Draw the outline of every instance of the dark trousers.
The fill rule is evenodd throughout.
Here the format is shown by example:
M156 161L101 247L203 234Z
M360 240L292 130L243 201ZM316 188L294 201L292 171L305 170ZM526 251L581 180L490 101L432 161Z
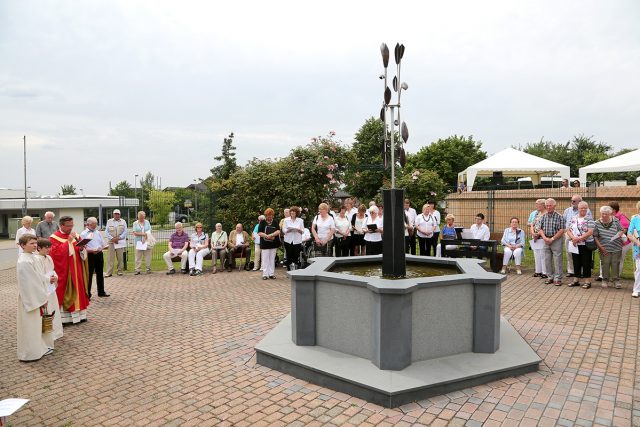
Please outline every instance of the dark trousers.
M382 254L383 250L383 243L382 241L376 242L365 241L366 247L366 255L375 255Z
M438 246L440 232L434 232L433 235L432 239L431 237L431 242L433 254L433 256L436 256L437 250L437 244Z
M295 244L284 242L285 254L285 265L289 271L291 263L295 264L297 268L300 268L300 253L302 248L302 244Z
M437 244L437 240L433 237L427 238L423 238L418 235L418 239L420 254L422 256L431 256L431 249L433 248L434 257L436 253L435 248ZM434 235L435 236L435 232Z
M105 295L103 270L104 262L103 252L99 252L97 253L87 253L87 260L89 268L87 291L88 296L91 296L92 280L95 271L96 276L96 280L98 292L98 295Z
M574 271L575 277L582 278L591 278L592 258L592 251L587 248L586 245L578 245L579 254L572 253L573 262L574 266Z
M336 237L335 256L338 257L344 257L349 256L350 249L351 245L351 237Z
M412 235L406 236L405 237L405 253L409 254L416 255L416 235L415 230Z
M251 250L249 246L243 248L235 248L231 250L229 255L230 259L230 266L234 268L236 267L235 260L236 258L240 258L245 257L245 270L248 265L249 261L251 257Z

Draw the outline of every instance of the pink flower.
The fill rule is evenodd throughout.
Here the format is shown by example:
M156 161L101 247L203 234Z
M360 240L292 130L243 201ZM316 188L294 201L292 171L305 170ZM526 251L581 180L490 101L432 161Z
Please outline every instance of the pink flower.
M333 179L331 179L330 182L330 184L335 184L337 181Z
M326 177L330 179L334 178L333 177L333 174L329 173L330 174L326 174Z
M339 190L336 188L334 188L332 189L333 193L335 193Z
M329 157L327 156L322 157L326 160L329 160Z

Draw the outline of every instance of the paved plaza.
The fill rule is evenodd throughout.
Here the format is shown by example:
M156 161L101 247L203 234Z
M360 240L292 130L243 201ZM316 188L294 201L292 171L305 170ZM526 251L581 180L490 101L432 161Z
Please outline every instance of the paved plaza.
M528 271L522 276L511 275L503 285L502 312L543 359L540 372L510 378L389 409L291 377L255 364L254 345L289 312L290 287L281 269L277 269L278 279L265 281L256 272L238 272L192 277L155 272L149 275L106 278L106 288L111 298L92 298L88 322L66 327L53 355L32 363L21 363L16 358L16 299L15 268L0 270L0 398L21 397L32 400L9 420L14 426L87 426L98 425L183 426L234 425L360 425L549 426L590 425L640 426L640 362L638 358L640 300L631 298L631 281L625 281L623 290L593 288L589 290L545 285Z

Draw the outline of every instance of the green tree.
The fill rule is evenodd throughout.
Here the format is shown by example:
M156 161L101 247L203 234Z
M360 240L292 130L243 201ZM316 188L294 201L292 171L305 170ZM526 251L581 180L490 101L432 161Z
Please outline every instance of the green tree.
M211 169L212 177L215 179L228 179L238 168L235 156L235 152L236 148L233 144L234 133L232 131L227 138L224 138L221 151L221 155L213 157L215 160L223 164L215 166Z
M154 223L163 225L168 223L168 214L172 211L176 201L175 193L168 191L166 191L151 189L149 196L148 206Z
M598 142L594 140L593 136L587 137L581 134L564 143L556 143L549 141L541 140L535 143L530 143L525 146L523 151L536 156L565 165L570 167L570 175L577 178L580 168L606 159L612 156L612 146L602 142Z
M408 155L406 169L411 171L416 170L422 171L427 170L434 171L451 190L457 188L458 173L463 171L468 167L486 158L486 153L482 149L482 142L474 140L472 135L467 137L454 135L444 139L441 139L429 145L422 147L417 153Z
M345 177L346 190L351 194L357 197L361 200L367 200L375 197L384 183L385 177L390 180L390 171L385 169L382 149L384 136L384 125L382 121L376 118L370 117L365 122L358 131L355 136L355 140L352 146L350 157L351 161L347 166Z
M76 195L76 187L72 184L66 184L61 186L61 194L64 195Z
M397 180L397 187L405 189L405 196L411 200L411 203L416 209L420 213L423 205L430 200L443 200L448 186L441 178L437 172L431 170L421 169L417 169L411 170L405 167L402 174Z
M131 185L125 180L117 183L110 191L109 195L114 196L119 196L124 197L131 198L135 197L135 189L131 187Z

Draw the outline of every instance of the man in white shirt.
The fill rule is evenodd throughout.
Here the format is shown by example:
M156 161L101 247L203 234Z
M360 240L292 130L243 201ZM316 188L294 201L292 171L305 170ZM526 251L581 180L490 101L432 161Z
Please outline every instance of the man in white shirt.
M488 227L484 222L485 217L483 213L478 213L475 218L475 223L470 227L470 231L473 237L471 238L486 241L490 240L490 231ZM471 246L471 249L476 249L479 247ZM481 245L480 249L484 249L485 247Z
M86 222L86 229L79 235L83 239L89 238L91 241L85 245L87 256L87 260L89 268L87 290L87 295L90 301L92 295L91 292L93 276L95 271L98 294L99 297L109 297L110 295L104 290L104 280L103 271L104 263L103 250L108 246L106 242L97 226L97 219L94 217L89 217Z
M123 259L124 251L126 247L127 227L126 221L121 218L121 214L119 209L115 209L113 212L113 218L108 220L105 231L108 241L109 251L108 256L106 277L112 276L114 268L114 264L117 258L117 273L119 276L123 275L123 270L124 266Z
M407 197L404 201L404 211L408 225L408 236L405 236L405 252L416 256L416 235L414 226L417 215L416 210L410 206L410 201Z

